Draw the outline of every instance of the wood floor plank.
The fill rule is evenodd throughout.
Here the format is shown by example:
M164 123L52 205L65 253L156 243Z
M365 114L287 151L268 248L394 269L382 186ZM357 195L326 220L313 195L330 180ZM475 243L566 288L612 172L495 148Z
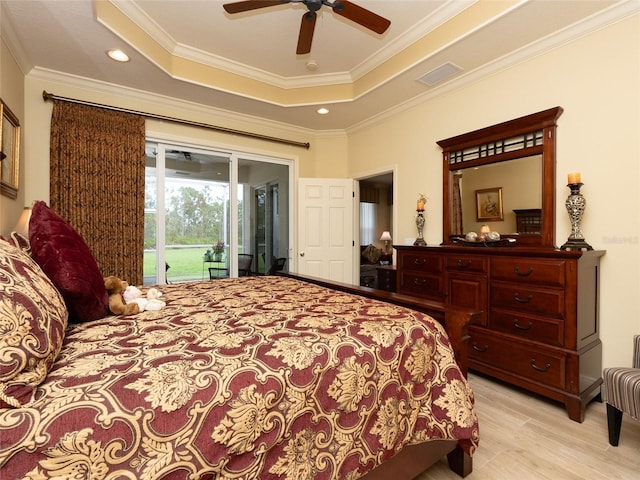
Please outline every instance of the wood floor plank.
M580 423L570 420L563 405L478 374L470 373L469 380L475 395L480 428L480 445L474 456L473 472L465 479L475 480L640 480L640 423L624 415L619 447L611 447L608 442L606 412L605 405L595 401L588 405L584 422ZM448 468L447 463L445 458L415 480L455 480L460 478Z

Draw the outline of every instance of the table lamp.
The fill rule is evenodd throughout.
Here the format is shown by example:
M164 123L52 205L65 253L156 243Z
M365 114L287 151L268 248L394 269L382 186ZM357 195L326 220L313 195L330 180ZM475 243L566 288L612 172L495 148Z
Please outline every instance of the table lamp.
M389 248L389 243L392 239L392 238L389 231L384 231L381 236L380 240L385 242L384 248L384 252L385 254L389 254L390 253Z
M20 234L26 238L28 237L29 224L32 210L31 207L24 207L23 211L18 221L13 230L14 231Z

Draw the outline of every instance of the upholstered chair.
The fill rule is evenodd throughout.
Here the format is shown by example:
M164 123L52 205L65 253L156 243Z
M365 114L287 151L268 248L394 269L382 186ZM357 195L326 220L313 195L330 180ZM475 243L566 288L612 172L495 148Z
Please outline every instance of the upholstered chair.
M273 262L267 273L267 275L275 275L277 271L283 271L286 264L287 259L286 257L282 257L280 258L276 258Z
M634 335L633 368L618 367L603 369L603 384L602 391L603 401L606 402L608 427L609 443L613 446L618 446L623 413L629 415L636 420L640 421L640 335Z
M251 267L253 258L253 254L238 254L238 276L249 276L252 274Z

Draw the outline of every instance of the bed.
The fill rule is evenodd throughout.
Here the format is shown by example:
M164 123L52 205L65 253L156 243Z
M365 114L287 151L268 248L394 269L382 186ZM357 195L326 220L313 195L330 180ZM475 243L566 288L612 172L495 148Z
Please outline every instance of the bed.
M425 313L431 311L445 320L465 317L435 304L423 304L423 312L407 305L418 300L400 297L377 300L372 289L348 291L352 287L327 285L291 275L234 278L160 286L166 307L129 316L106 315L86 321L71 315L68 298L27 252L0 239L0 472L2 478L38 480L69 478L162 480L185 479L284 479L409 479L446 454L462 476L470 471L470 458L479 442L477 418L473 406L473 394L456 359L453 346L442 324Z

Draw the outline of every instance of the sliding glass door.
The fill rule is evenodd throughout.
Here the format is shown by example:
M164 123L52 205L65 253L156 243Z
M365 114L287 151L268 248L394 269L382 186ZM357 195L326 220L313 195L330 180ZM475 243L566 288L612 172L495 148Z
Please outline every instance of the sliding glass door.
M279 255L288 256L289 234L289 218L282 219L282 212L288 215L290 198L272 193L285 186L288 193L292 173L291 165L272 159L246 156L199 147L147 141L146 154L144 283L149 284L216 279L241 274L262 274L268 269L274 257ZM260 192L264 193L262 203L254 200ZM266 216L265 207L270 213Z
M250 232L250 236L243 243L247 253L252 254L254 271L259 274L265 274L273 264L277 258L289 258L289 198L290 188L289 165L251 159L242 157L238 159L239 171L239 183L248 187L246 193L246 201L249 207L243 226L243 231Z

